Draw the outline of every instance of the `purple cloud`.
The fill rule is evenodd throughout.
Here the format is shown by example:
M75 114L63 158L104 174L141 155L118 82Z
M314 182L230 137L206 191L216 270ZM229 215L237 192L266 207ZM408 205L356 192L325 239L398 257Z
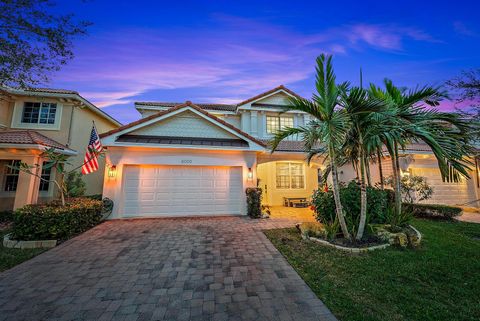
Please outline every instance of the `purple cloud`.
M260 21L216 14L213 18L218 24L218 28L188 30L174 27L168 30L135 29L121 30L99 33L86 38L76 44L76 59L57 76L56 85L81 90L82 95L101 107L119 104L130 104L142 93L162 89L195 88L207 87L216 93L213 100L220 102L239 101L254 93L283 84L293 83L307 79L313 72L313 60L321 52L325 52L344 55L364 45L382 50L401 50L403 42L407 39L419 41L433 41L433 38L420 30L384 25L354 24L325 30L312 34L308 34Z

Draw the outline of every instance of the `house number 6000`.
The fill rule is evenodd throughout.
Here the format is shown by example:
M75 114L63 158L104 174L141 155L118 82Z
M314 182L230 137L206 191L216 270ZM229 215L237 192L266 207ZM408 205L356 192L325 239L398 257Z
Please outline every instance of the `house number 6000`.
M181 163L184 164L191 164L192 162L192 160L181 160Z

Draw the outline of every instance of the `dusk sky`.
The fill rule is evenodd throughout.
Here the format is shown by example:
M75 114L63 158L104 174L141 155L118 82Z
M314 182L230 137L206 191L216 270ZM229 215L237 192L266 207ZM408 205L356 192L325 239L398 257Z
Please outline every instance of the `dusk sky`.
M76 13L76 17L93 22L88 35L75 41L75 58L60 72L53 75L50 87L73 89L124 123L138 119L140 115L134 108L134 101L154 101L235 103L282 84L306 97L310 97L314 86L314 58L323 52L333 54L338 81L359 82L359 68L363 68L364 82L381 83L385 77L391 78L397 85L413 87L419 84L441 85L444 81L456 76L463 70L480 66L480 4L476 1L273 1L132 1L72 0L63 2L58 9ZM453 103L444 103L442 109L450 109Z

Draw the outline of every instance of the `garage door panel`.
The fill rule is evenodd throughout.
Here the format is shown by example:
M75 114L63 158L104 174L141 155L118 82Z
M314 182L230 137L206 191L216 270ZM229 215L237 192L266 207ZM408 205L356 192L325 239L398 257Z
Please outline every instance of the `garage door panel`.
M176 166L125 166L124 173L124 215L129 217L140 216L156 216L234 214L241 214L242 190L242 169L238 167Z

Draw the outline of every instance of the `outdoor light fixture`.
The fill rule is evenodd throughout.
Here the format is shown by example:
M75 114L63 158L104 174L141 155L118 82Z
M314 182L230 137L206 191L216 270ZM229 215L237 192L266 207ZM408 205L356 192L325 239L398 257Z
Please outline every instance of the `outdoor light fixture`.
M108 177L113 178L116 176L116 165L110 165L108 169Z
M249 167L248 170L248 175L247 177L249 181L252 181L253 179L253 175L252 168Z

